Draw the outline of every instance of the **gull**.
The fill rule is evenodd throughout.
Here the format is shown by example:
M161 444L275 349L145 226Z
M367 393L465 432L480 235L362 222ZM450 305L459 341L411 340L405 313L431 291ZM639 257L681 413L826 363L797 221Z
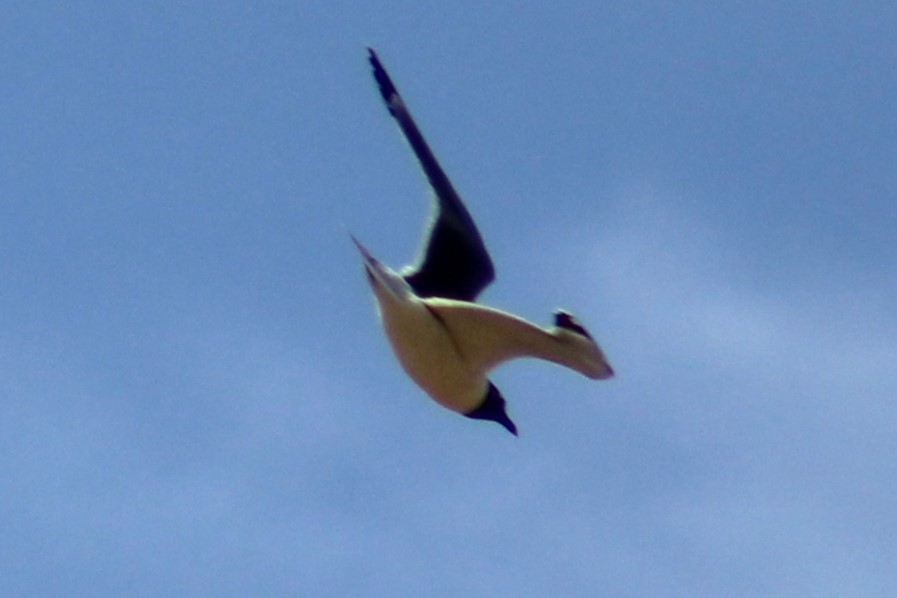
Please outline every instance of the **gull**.
M494 267L478 229L461 199L434 156L375 51L368 47L369 59L377 85L390 113L396 121L416 156L434 192L435 208L417 263L397 272L382 264L355 237L351 237L361 254L364 268L375 298L384 331L402 367L414 382L440 405L469 418L494 421L516 436L517 427L507 414L505 398L487 376L494 367L514 358L535 357L565 366L593 379L608 379L614 374L601 349L583 325L569 311L555 310L553 326L544 328L515 315L476 302L477 295L496 278Z

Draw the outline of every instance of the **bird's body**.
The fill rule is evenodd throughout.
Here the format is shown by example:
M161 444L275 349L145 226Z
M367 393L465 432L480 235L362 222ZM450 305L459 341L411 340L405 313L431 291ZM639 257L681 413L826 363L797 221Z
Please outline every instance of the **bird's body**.
M438 403L447 408L463 414L475 409L482 400L488 384L477 363L464 357L457 337L426 301L416 298L403 304L384 306L381 302L381 316L384 329L402 367L411 378Z
M591 340L562 327L544 329L517 316L485 305L450 299L433 298L415 301L384 311L383 326L400 362L410 377L439 403L452 410L464 414L476 408L482 400L489 383L487 377L489 371L507 360L519 357L536 357L564 365L594 379L606 377L609 372L601 352Z
M567 311L556 311L554 327L542 328L519 317L475 302L480 291L494 279L494 267L473 220L430 150L374 51L369 50L375 78L385 101L418 158L436 194L437 208L419 263L400 275L382 264L353 238L363 257L367 274L376 298L385 332L400 363L408 375L440 405L469 417L495 421L516 435L516 427L505 412L505 400L487 377L489 370L506 361L519 357L536 357L563 365L596 380L611 377L613 372L602 352L589 333Z

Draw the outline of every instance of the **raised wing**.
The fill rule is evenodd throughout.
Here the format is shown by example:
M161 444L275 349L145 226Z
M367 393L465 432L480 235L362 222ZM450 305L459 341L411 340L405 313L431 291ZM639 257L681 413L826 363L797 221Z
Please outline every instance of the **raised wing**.
M446 175L438 163L374 50L368 48L374 76L391 115L394 117L414 152L436 195L437 207L416 264L403 275L419 297L439 297L471 301L495 278L494 267L475 223Z

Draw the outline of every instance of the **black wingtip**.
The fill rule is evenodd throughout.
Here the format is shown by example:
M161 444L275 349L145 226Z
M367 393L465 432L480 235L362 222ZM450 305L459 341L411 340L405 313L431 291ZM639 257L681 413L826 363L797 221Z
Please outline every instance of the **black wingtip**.
M374 48L368 47L369 61L372 67L374 77L377 83L382 96L392 112L392 104L398 96L398 92L382 64Z
M591 335L583 325L568 311L559 309L555 311L555 326L566 329L581 335L589 339L593 339Z
M368 57L370 62L374 68L382 68L379 58L375 50L369 46L365 46L369 56Z

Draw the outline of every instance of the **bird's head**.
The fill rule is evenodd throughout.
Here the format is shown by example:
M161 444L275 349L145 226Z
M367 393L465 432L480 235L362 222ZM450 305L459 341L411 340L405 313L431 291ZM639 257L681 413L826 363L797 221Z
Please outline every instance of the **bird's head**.
M413 290L403 277L375 258L354 236L349 235L361 254L366 274L378 301L392 300L407 301L414 295Z
M489 382L487 393L481 405L472 411L463 414L469 418L493 421L501 425L516 437L518 434L517 427L507 414L506 409L506 401L497 388L493 383Z

